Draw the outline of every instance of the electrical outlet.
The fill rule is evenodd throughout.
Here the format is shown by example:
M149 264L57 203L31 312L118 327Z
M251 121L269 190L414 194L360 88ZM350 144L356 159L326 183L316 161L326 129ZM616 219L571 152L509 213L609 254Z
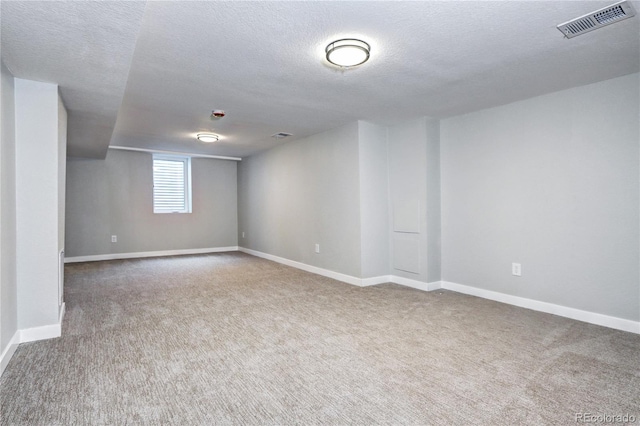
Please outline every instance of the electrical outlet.
M512 263L512 275L516 276L520 276L522 275L521 264L519 263Z
M242 238L245 238L245 232L242 232Z
M117 241L117 235L112 235L111 237L111 241L112 243L116 243Z
M320 253L320 246L319 244L315 244L315 253Z

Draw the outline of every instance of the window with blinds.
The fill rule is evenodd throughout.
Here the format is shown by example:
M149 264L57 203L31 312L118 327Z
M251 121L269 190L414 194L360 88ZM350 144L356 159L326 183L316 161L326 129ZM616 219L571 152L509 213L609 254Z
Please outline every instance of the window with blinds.
M191 213L191 185L190 158L186 157L170 156L153 154L153 203L154 213Z

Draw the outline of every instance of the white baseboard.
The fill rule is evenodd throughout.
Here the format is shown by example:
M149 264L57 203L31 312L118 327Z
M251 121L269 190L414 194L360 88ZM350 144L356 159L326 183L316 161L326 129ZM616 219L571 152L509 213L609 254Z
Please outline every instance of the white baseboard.
M552 314L576 320L620 330L640 334L640 322L615 317L572 308L554 304L487 290L475 287L444 281L441 284L442 288L453 291L495 301L529 309Z
M206 248L196 249L184 249L160 251L139 252L125 253L116 253L100 255L78 256L65 258L65 263L72 263L124 259L169 256L179 255L200 254L221 252L238 251L238 246L231 246L229 247Z
M58 322L60 323L43 326L26 329L19 330L20 336L19 342L23 343L60 337L62 334L62 321ZM62 311L60 319L64 314L64 310Z
M242 247L239 247L239 251L279 263L309 272L327 277L356 286L363 287L386 283L395 283L427 291L434 290L440 288L440 282L426 283L410 279L392 275L385 275L367 278L360 278L317 267L266 253Z
M18 347L18 345L20 342L20 330L16 331L6 347L0 356L0 376L1 376L13 355Z
M62 303L59 307L59 318L58 322L61 326L65 314L66 312L66 303L62 302Z
M439 281L427 283L421 281L413 280L408 278L397 276L392 275L390 282L401 285L417 289L424 291L431 291L436 290L441 288L441 282Z
M353 285L359 286L372 285L379 283L380 282L373 282L378 278L371 279L371 278L363 280L363 279L340 273L291 260L277 256L254 250L248 249L243 247L239 247L239 251L289 266L319 275L327 277Z
M1 376L13 355L18 347L19 344L23 343L60 337L62 328L62 322L65 312L65 305L64 303L60 306L59 313L59 319L57 324L54 324L26 329L21 329L16 331L12 338L0 357L0 376Z
M290 266L313 273L331 278L350 284L362 287L390 282L424 291L431 291L439 289L444 289L512 305L538 311L552 314L576 320L620 330L640 334L640 322L610 316L549 303L487 290L445 281L437 281L428 283L394 275L390 275L368 278L359 278L316 267L254 250L239 247L239 251L243 252Z
M49 339L59 337L61 336L61 324L52 324L50 325L36 327L25 329L20 329L20 343L24 343L41 340Z
M60 337L62 334L62 323L66 308L65 302L61 304L59 311L59 316L58 323L54 324L19 330L19 343L23 343Z
M392 282L393 277L389 275L373 277L368 278L364 278L360 279L363 287L368 286L376 285L386 283Z

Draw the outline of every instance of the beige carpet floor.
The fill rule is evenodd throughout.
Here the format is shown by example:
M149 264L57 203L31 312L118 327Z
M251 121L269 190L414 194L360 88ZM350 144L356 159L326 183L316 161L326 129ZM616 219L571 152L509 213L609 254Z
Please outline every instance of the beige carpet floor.
M219 254L72 264L66 267L65 297L67 309L61 338L20 345L0 381L0 424L5 425L108 425L141 424L210 425L214 424L261 425L375 425L462 425L575 424L576 413L640 416L640 336L447 291L423 292L391 284L359 288L240 253Z

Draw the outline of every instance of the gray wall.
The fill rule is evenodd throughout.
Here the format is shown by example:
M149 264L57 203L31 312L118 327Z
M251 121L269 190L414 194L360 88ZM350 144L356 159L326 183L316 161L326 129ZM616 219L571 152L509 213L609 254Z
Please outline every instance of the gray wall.
M66 182L66 173L67 129L68 115L65 107L60 97L58 95L58 251L62 251L65 247L65 214Z
M640 319L639 248L639 94L638 73L441 121L442 213L442 259L444 280L636 321ZM522 277L511 276L511 262L522 263Z
M389 198L391 214L390 220L391 258L391 274L423 282L440 281L439 238L440 234L439 197L439 130L437 121L425 117L388 127L389 187Z
M1 67L1 81L0 92L1 102L0 133L1 137L0 154L0 283L0 354L2 354L18 328L17 319L17 286L16 253L16 183L15 152L16 148L15 131L15 99L14 80L12 75L2 62Z
M60 144L67 144L60 137L60 102L57 85L15 78L16 192L16 207L17 243L16 248L18 295L18 328L25 329L59 324L59 234L60 179L59 168L67 158L59 158Z
M426 128L427 134L426 163L427 229L427 282L435 282L441 280L441 181L440 158L440 121L433 119L427 119Z
M358 125L359 131L359 172L361 228L361 278L375 277L389 274L389 206L387 134L386 127L360 121Z
M361 121L327 132L289 143L243 160L239 174L240 235L245 231L245 238L240 237L240 246L361 278L377 277L392 274L423 282L440 281L439 129L437 120L421 118L389 127ZM315 242L321 244L321 254L313 251Z
M346 126L276 147L264 153L244 159L239 166L239 233L245 232L245 238L240 239L240 246L311 265L358 277L361 272L358 149L358 123L354 122ZM313 252L315 243L320 244L320 253Z
M227 247L237 246L237 190L236 161L201 158L192 158L192 214L154 214L152 202L152 154L148 153L109 150L105 160L69 159L67 166L66 235L66 257L187 249ZM111 243L111 235L117 235L117 243Z
M58 253L60 253L59 276L58 285L59 283L58 295L59 299L58 302L60 310L64 301L64 274L65 240L66 180L67 138L67 134L68 114L60 96L58 96L58 201L57 210L58 232Z

